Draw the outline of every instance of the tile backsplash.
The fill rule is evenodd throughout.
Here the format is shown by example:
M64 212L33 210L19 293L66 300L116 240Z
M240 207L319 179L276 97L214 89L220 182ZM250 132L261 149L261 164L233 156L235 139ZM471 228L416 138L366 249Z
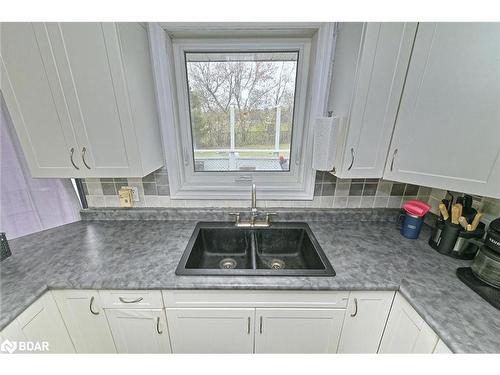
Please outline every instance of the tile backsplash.
M265 201L258 200L259 207L293 207L332 208L399 208L404 201L411 199L429 200L431 195L431 188L376 179L339 179L327 172L317 172L313 200L308 201L276 200ZM168 180L168 173L166 168L162 168L142 178L105 178L97 179L88 178L83 181L84 190L90 207L119 207L118 190L123 186L136 186L138 189L140 202L134 202L135 207L245 207L249 206L250 194L248 200L176 200L170 199Z

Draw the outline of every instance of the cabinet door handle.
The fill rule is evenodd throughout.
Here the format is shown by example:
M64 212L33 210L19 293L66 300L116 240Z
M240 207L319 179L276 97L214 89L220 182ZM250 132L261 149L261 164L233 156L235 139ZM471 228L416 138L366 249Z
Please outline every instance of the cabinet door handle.
M264 317L260 316L260 322L259 329L259 333L262 334L263 330L263 318Z
M355 317L357 315L358 311L358 303L357 298L354 298L355 308L355 310L353 314L350 314L351 317Z
M162 334L163 332L164 331L160 330L160 317L157 317L156 328L158 334Z
M87 163L85 159L86 147L83 147L82 150L82 158L83 164L84 164L86 168L90 170L91 168Z
M351 162L347 170L348 171L350 171L353 165L354 161L354 150L355 149L351 148Z
M99 315L99 312L98 311L94 311L93 308L93 303L95 298L93 295L90 300L89 308L90 312L94 315Z
M73 157L75 149L72 147L70 150L70 160L72 164L76 170L79 170L79 168L74 162Z
M137 303L143 300L143 297L140 297L134 300L127 300L121 297L119 297L120 302L125 303Z
M252 318L248 317L247 324L247 333L250 334L251 326L251 319Z
M391 173L393 170L395 158L398 152L398 149L396 148L393 153L390 169Z

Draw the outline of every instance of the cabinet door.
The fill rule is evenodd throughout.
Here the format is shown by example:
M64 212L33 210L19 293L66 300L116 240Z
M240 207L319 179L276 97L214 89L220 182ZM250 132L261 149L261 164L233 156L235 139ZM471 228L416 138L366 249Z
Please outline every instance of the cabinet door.
M259 308L256 313L255 353L336 353L345 313L346 309L287 309L273 308L269 309Z
M254 339L254 318L255 310L246 308L224 308L220 309L214 308L167 308L166 310L169 326L173 353L253 353Z
M453 353L444 342L440 339L439 339L434 349L433 354L453 354Z
M438 337L406 300L398 293L395 298L384 333L380 347L379 353L432 353L437 343Z
M87 23L50 23L46 25L53 48L53 52L70 112L74 121L80 148L77 155L87 177L122 177L138 175L138 165L140 161L135 138L128 99L126 82L120 56L120 45L114 23ZM83 163L85 157L86 167Z
M384 178L409 183L500 198L500 76L498 63L500 59L500 23L421 23L418 28L385 172Z
M77 353L117 353L105 314L97 291L85 290L61 290L52 292L56 301L75 347Z
M171 353L168 329L164 311L160 309L105 309L106 313L114 340L116 347L118 353Z
M74 347L56 304L51 294L46 293L26 309L16 320L20 329L27 340L35 342L48 342L49 353L75 353Z
M342 161L341 168L336 174L340 177L351 178L378 178L382 177L395 119L416 30L416 23L383 23L371 22L364 25L362 40L359 56L354 93L349 115L347 135ZM343 90L333 95L346 95Z
M394 297L395 292L381 292L370 291L366 292L351 292L346 317L342 331L338 353L377 353Z
M50 45L42 24L20 23L2 23L0 50L1 56L1 89L11 118L33 177L78 177L82 166L76 159L78 148L68 112L64 100L55 65L50 57ZM71 163L71 149L73 149L75 166ZM34 31L42 28L40 32Z

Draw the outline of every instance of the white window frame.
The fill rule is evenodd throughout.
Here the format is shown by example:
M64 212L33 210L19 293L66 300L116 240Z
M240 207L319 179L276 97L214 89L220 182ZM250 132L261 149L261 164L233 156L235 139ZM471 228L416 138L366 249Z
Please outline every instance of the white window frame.
M150 39L150 46L160 123L169 178L171 199L249 199L249 185L254 182L257 186L259 198L267 200L308 200L313 199L315 172L312 168L312 125L315 119L325 115L331 78L331 69L335 40L335 26L331 23L319 25L312 37L298 37L286 38L280 37L238 38L216 38L212 39L188 38L171 39L167 33L159 24L149 23L148 28ZM191 133L190 112L188 96L185 56L184 52L211 51L239 52L244 50L261 51L299 51L295 97L292 147L290 155L290 171L257 171L195 172Z

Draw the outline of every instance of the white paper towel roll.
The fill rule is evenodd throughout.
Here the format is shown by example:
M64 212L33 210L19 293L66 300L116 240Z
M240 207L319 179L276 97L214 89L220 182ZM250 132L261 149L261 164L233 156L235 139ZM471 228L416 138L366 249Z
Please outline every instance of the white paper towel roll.
M331 171L335 160L335 154L337 145L337 137L340 120L338 117L322 117L317 119L316 120L314 126L313 151L313 169L323 171Z

